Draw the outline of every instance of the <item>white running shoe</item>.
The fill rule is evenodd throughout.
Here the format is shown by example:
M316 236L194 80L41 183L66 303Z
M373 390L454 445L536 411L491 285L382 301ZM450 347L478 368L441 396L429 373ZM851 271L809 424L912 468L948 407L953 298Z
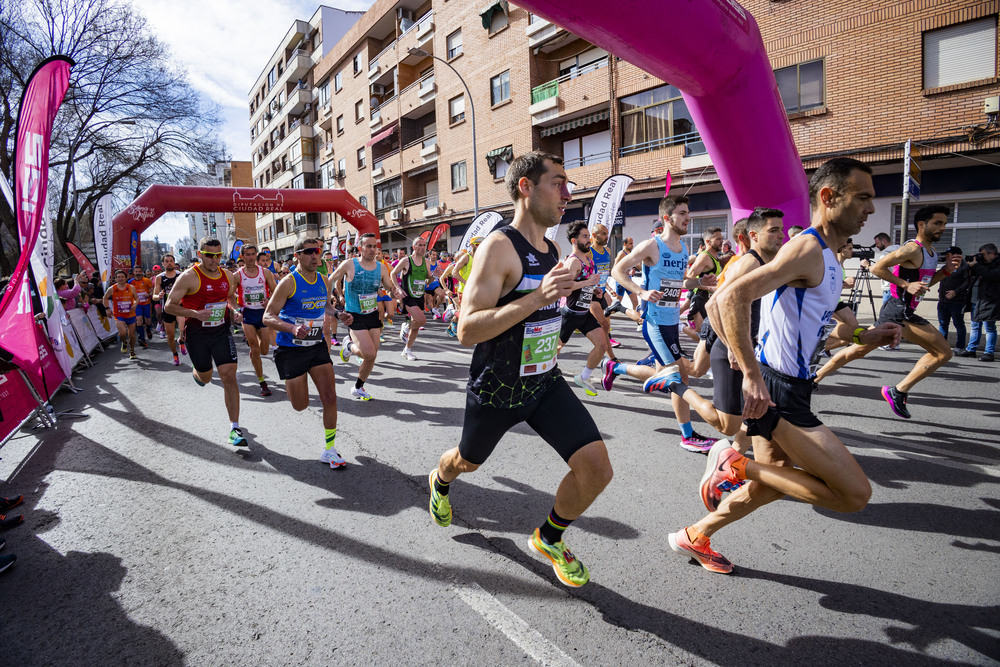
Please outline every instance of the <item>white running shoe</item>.
M585 394L589 396L597 396L597 391L589 378L585 380L583 379L582 374L574 377L574 383L585 390Z
M404 345L408 342L408 336L410 329L409 324L405 322L401 325L400 334L400 338Z
M320 458L321 462L328 463L332 469L340 469L345 467L347 463L345 459L341 456L335 447L330 447L325 449Z
M416 361L417 357L414 354L410 349L406 348L401 352L401 356L405 357L408 361Z
M350 392L352 396L364 401L369 401L374 398L363 388L353 387Z
M346 363L351 360L352 354L352 344L349 340L341 346L340 354L339 355L342 361Z

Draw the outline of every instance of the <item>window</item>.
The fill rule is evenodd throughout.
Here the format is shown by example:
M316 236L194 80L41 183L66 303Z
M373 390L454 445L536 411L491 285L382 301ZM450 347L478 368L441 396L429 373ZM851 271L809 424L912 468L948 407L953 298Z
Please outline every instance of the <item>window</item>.
M997 16L987 18L926 32L923 36L923 89L929 89L996 77Z
M497 179L503 178L506 174L510 164L513 159L513 153L512 146L511 145L489 151L486 155L486 160L490 173Z
M464 95L460 95L449 100L449 119L452 124L462 121L465 117L465 110Z
M678 88L669 84L620 99L622 130L622 156L672 145L697 141L696 129Z
M402 191L400 178L397 178L393 180L375 185L376 213L378 214L387 210L396 208L400 205Z
M495 106L501 102L510 99L510 80L509 70L491 78L491 104Z
M342 71L338 71L335 75L334 80L334 88L335 92L339 92L343 87L342 78Z
M336 121L337 131L338 135L344 133L344 115L339 115Z
M452 59L462 54L463 50L462 33L461 29L459 29L447 36L447 59Z
M509 20L506 12L498 7L493 11L490 23L489 33L494 34L507 27L509 23Z
M346 174L346 158L339 159L337 164L338 172L338 177L343 178Z
M454 191L463 189L467 187L467 176L466 161L451 164L451 172L452 190Z
M355 75L359 74L363 69L363 52L358 52L353 59L353 71Z
M277 70L276 66L271 69L268 75L268 87L269 89L276 84L277 74Z
M363 169L366 165L366 152L364 147L357 149L357 160L359 169Z
M360 121L364 119L364 104L363 100L359 100L355 105L356 121Z
M568 140L563 142L563 153L564 165L566 169L609 161L611 160L611 142L610 129L589 135Z
M824 60L817 60L779 69L774 72L780 95L787 113L792 113L824 106Z
M574 78L579 75L606 66L607 62L608 53L602 49L594 47L572 58L560 62L560 77L569 75L569 78Z
M330 102L330 83L328 79L320 85L319 90L319 104L322 106L327 106Z

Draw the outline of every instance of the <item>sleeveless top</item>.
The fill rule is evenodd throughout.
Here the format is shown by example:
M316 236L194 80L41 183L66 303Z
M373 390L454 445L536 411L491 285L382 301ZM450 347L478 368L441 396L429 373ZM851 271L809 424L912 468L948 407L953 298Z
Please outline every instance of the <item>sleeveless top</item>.
M810 227L801 233L814 237L823 250L824 276L822 282L814 287L795 287L783 286L762 298L759 342L756 348L756 356L759 362L788 376L807 379L814 375L811 369L823 349L825 341L834 325L831 318L840 298L842 286L841 268L834 251L827 246L814 228Z
M525 319L493 338L476 345L471 363L468 390L484 406L507 409L519 407L538 399L560 376L556 361L556 347L561 324L557 301L528 315ZM559 262L555 245L546 238L547 252L541 253L528 242L514 227L508 225L492 233L503 233L511 242L521 261L521 278L513 290L499 298L497 306L501 307L538 289L544 276Z
M730 266L734 265L742 256L749 255L754 257L761 267L766 263L754 249L750 248L747 252L740 256L735 257L728 262L723 269L722 273L719 275L716 293L720 290L726 279L726 272ZM758 335L760 318L760 305L761 299L757 298L751 304L751 321L750 325L752 339L756 345L758 339Z
M169 293L177 279L178 275L176 271L174 277L168 277L165 272L159 274L161 281L161 302L165 304Z
M658 325L676 325L680 322L679 304L689 253L686 244L682 241L680 250L674 253L660 237L656 235L655 240L658 246L659 260L655 266L642 265L643 289L654 289L663 292L661 300L655 303L650 302L647 306L646 317L649 321Z
M465 283L471 274L472 266L475 257L470 253L468 256L469 258L465 265L459 269L459 273L463 281L458 281L458 291L460 294L464 292Z
M592 245L591 252L595 267L599 277L599 281L596 288L601 289L605 288L605 284L610 276L611 266L611 260L610 251L607 247L603 253L598 252Z
M414 261L414 255L408 256L408 267L405 275L403 278L403 286L408 296L412 298L418 298L423 297L426 285L429 283L430 273L427 263L426 256L420 266L416 265Z
M375 262L375 268L371 270L364 269L359 258L352 258L354 266L354 278L350 281L345 281L345 308L347 312L354 314L367 314L375 312L377 308L377 300L379 288L382 284L382 266L379 262Z
M257 275L252 277L248 275L245 267L238 270L240 281L239 303L242 307L257 310L263 310L267 296L267 282L264 276L264 269L258 266L257 269Z
M891 271L893 275L909 282L921 282L927 285L937 270L937 256L932 249L928 249L918 240L913 240L908 243L914 243L921 247L923 254L923 262L919 268L905 268L899 265L892 267ZM890 295L902 300L907 309L913 310L917 307L922 297L911 295L898 285L890 284Z
M127 318L135 316L133 297L130 289L128 285L122 289L116 283L112 285L112 294L111 298L114 316L119 317Z
M698 277L700 278L707 275L720 275L723 268L716 257L707 251L700 251L698 255L706 254L713 260L713 268L702 272ZM696 288L692 291L695 293L708 293L707 290Z
M149 304L151 301L152 286L150 280L144 277L140 279L132 279L129 282L135 289L139 305Z
M592 285L587 287L582 287L573 291L566 299L566 309L575 313L579 313L588 312L593 298L593 292L596 287ZM587 258L582 260L574 253L570 253L566 259L575 258L581 262L581 270L575 280L577 282L582 282L586 280L596 273L595 263Z
M294 292L289 296L278 315L282 321L297 325L304 324L310 329L304 339L295 338L290 332L279 331L276 336L276 345L281 346L310 347L324 342L323 333L324 318L329 296L327 284L322 275L317 273L313 282L308 282L296 269L290 274L293 278L295 287Z
M207 308L212 311L209 319L204 322L193 317L185 318L185 331L192 331L202 329L209 331L227 331L230 320L228 309L228 297L230 289L229 280L224 270L220 267L219 271L220 275L216 278L211 278L202 271L199 265L195 265L193 269L199 278L199 286L196 292L185 295L180 302L182 307L194 310L202 310Z

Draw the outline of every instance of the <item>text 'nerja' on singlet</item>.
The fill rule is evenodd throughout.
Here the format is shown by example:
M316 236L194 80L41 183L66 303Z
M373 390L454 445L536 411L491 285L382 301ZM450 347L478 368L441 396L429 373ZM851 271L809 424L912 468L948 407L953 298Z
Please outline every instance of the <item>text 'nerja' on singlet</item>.
M928 285L930 280L936 272L938 257L932 248L927 248L918 240L912 240L907 243L914 243L922 248L923 260L920 268L907 268L897 265L891 268L892 274L908 282L921 282ZM903 301L906 307L911 310L916 308L922 297L911 295L902 287L890 283L890 295Z
M377 305L378 290L382 283L382 266L379 262L375 262L375 268L370 270L364 269L359 258L356 257L352 259L354 266L354 278L350 281L345 281L345 308L347 312L355 314L369 314L375 312Z
M674 253L659 235L655 239L658 249L658 261L653 267L642 265L643 287L648 290L659 290L662 294L661 300L655 303L650 302L647 306L646 317L650 322L663 326L676 325L680 322L679 302L689 255L687 246L682 240L680 250Z
M262 310L267 299L267 284L264 274L264 269L256 266L257 274L253 277L249 277L245 267L238 270L240 278L240 297L239 302L242 307L258 310Z
M468 390L485 406L500 408L516 408L531 402L540 396L559 376L556 360L556 347L561 326L558 301L532 313L522 321L495 337L476 345L473 353ZM509 239L520 259L522 276L514 289L499 298L497 306L501 307L538 289L544 276L558 263L557 248L546 238L547 252L540 252L525 239L513 226L505 226L491 233L502 233Z
M181 301L181 306L193 310L202 310L207 309L211 312L208 320L202 321L192 317L185 318L185 332L191 332L201 329L214 331L230 322L228 307L228 299L230 288L230 282L224 270L219 268L219 278L210 278L201 270L200 266L196 265L192 267L199 279L199 285L197 290L184 296Z
M323 329L326 307L329 300L328 285L321 274L316 273L313 282L307 281L297 269L290 273L294 281L294 291L287 299L278 315L281 320L296 325L305 325L309 328L306 337L300 339L285 331L279 331L276 336L276 344L280 346L308 347L324 342Z
M801 233L815 239L821 245L824 270L822 281L816 287L797 287L783 286L761 299L761 314L759 342L756 349L756 355L760 363L791 377L807 379L813 375L814 358L821 353L833 325L831 318L839 300L842 288L842 278L841 267L833 250L828 247L814 228L810 227Z

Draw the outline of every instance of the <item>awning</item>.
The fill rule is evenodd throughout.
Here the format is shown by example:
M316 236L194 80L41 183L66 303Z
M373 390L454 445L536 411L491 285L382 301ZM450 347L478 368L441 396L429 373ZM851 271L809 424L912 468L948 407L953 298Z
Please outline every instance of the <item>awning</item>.
M512 146L511 145L489 151L486 155L486 159L490 172L495 175L496 173L495 166L498 159L508 163L509 165L513 160L513 155Z
M490 30L494 13L498 11L503 11L504 13L509 15L509 9L507 0L491 0L480 12L483 26L486 30Z
M542 128L540 132L540 137L545 137L608 119L610 115L610 110L602 110L549 127Z
M390 126L372 137L365 145L370 146L388 137L398 129L398 121L394 121Z

